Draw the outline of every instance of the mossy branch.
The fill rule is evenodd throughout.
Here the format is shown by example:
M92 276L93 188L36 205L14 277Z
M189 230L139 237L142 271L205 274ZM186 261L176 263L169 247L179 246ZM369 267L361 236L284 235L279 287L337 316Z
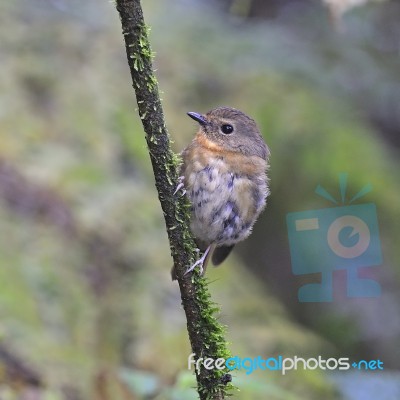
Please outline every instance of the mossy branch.
M184 273L189 265L195 262L197 256L195 243L189 228L189 204L184 196L178 196L173 194L177 184L178 173L180 161L178 156L171 151L169 136L165 123L158 88L158 84L153 71L152 62L152 53L148 37L148 29L144 21L140 0L117 0L116 5L120 16L126 48L127 56L138 106L139 114L142 121L155 178L155 182L164 216L171 250L181 294L182 303L187 319L187 328L192 349L197 358L203 357L222 358L229 358L229 354L224 336L225 329L217 320L215 315L220 309L211 301L206 280L196 272L191 275L185 277ZM228 383L224 371L201 368L196 374L199 395L201 400L212 399L224 399L228 391L232 386Z

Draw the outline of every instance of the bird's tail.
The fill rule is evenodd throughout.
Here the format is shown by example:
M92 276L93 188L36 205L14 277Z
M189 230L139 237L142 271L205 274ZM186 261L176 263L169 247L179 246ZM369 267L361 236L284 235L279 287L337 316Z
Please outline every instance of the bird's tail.
M225 246L217 247L214 251L212 257L212 262L214 266L217 266L221 264L228 256L232 250L234 246L235 245L231 245L229 246Z

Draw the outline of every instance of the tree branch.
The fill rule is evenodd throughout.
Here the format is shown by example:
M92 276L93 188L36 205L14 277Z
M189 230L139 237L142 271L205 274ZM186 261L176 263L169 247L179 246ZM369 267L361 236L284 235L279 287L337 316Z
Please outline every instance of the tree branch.
M197 256L195 243L189 228L189 205L186 197L173 194L177 183L178 171L180 160L171 150L169 136L165 123L158 88L158 84L153 72L152 61L152 54L148 38L148 29L144 22L140 0L117 0L116 5L120 16L126 48L127 56L138 106L139 114L142 121L155 178L155 183L165 220L171 250L181 294L182 303L186 314L188 334L193 351L197 358L203 357L222 358L229 358L229 354L224 337L224 327L220 325L214 314L219 310L210 299L206 280L195 271L193 275L184 277L184 273L187 267L195 261ZM196 374L199 395L201 400L212 399L224 399L227 391L233 386L226 384L230 377L220 370L208 370L203 367Z

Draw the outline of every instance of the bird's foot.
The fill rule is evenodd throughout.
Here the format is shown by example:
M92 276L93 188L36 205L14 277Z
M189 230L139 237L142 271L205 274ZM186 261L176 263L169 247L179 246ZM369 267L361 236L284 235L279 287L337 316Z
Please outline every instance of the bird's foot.
M184 176L180 176L178 179L178 184L173 194L174 196L177 193L182 189L182 196L186 194L186 189L184 187Z
M201 258L194 263L193 265L188 268L184 274L184 276L191 272L198 266L199 266L200 275L203 275L204 269L203 270L203 265L206 259L209 252L210 252L211 246L208 246Z

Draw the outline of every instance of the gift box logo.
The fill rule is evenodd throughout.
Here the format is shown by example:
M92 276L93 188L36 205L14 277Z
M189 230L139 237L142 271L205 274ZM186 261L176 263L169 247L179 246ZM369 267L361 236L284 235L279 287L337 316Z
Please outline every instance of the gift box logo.
M381 293L381 287L377 281L370 279L363 279L358 276L360 268L380 265L382 261L378 224L375 203L353 204L353 202L372 190L371 185L367 185L346 203L347 174L341 174L339 178L341 201L342 206L300 212L288 213L286 217L293 273L297 275L320 274L320 283L313 283L304 285L299 289L298 296L300 302L329 302L333 300L333 272L337 270L346 270L347 276L347 297L378 297ZM337 205L341 204L322 187L318 185L316 189L316 193Z

